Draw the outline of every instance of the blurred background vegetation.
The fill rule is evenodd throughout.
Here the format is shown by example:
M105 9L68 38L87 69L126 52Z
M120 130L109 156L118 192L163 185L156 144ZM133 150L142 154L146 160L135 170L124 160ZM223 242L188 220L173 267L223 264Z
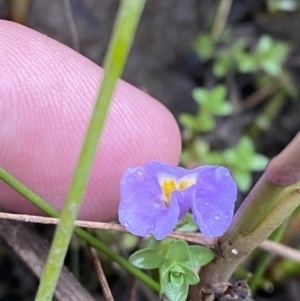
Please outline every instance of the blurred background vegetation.
M178 120L182 131L183 142L182 165L191 168L200 164L220 164L228 166L237 182L240 193L240 202L258 178L270 158L278 154L300 129L299 85L300 81L300 0L221 0L217 1L193 0L149 0L146 5L126 67L123 79L156 98L168 107ZM102 65L120 0L72 0L68 1L56 0L49 1L43 0L0 0L0 18L17 21L73 48L96 63ZM257 250L236 273L236 279L247 279L253 273L249 281L257 301L276 300L297 301L300 293L300 265L286 259L278 258ZM0 272L0 300L33 300L36 289L37 281L12 252L5 242L1 240L0 253ZM85 245L75 237L66 262L73 273L98 300L103 300ZM129 300L130 290L133 281L118 267L103 257L104 268L116 300ZM117 251L126 257L138 246L138 239L130 235L98 230L96 235ZM272 238L295 248L300 247L299 218L296 211L289 222L273 233ZM136 300L159 300L146 288L138 284ZM50 238L53 227L37 226L38 230ZM71 21L72 17L75 22L75 32Z

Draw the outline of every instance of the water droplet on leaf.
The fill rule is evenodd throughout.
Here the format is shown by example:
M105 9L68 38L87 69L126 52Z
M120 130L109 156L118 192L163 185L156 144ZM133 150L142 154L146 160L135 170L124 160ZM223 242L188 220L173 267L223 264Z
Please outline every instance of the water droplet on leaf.
M231 214L227 213L224 215L225 219L227 219L231 216L229 215Z

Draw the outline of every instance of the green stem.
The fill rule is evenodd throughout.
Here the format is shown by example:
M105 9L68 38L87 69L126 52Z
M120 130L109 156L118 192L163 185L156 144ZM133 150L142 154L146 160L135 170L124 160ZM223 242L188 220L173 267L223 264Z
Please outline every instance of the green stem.
M87 242L92 246L99 250L104 254L108 256L109 258L117 263L125 269L135 277L144 283L155 291L158 292L160 291L160 287L159 284L143 272L135 267L131 264L125 259L116 253L111 251L110 248L98 240L86 231L80 228L76 227L74 231L75 233L76 234Z
M98 96L78 162L76 168L60 217L60 221L55 232L54 237L35 300L38 301L48 301L52 300L55 289L74 228L74 222L78 214L87 183L100 136L104 126L111 98L118 79L122 74L129 50L131 46L138 22L141 15L145 0L123 0L121 4L117 17L113 33L104 66L105 72L103 80Z
M252 295L255 295L257 289L263 281L262 277L263 277L265 271L274 257L274 255L270 253L265 253L262 257L257 265L256 269L253 273L253 275L249 281L249 284L251 289ZM282 238L284 234L288 221L285 221L282 225L273 232L271 239L272 241L279 242Z
M218 253L213 261L200 269L200 282L190 289L189 301L199 300L199 293L201 289L208 289L212 283L215 283L227 281L239 264L265 239L300 205L300 154L299 150L300 144L300 132L293 140L279 155L272 159L267 167L265 172L244 201L235 215L228 230L219 240L219 244Z
M87 242L95 248L100 251L104 254L109 258L117 263L135 277L157 292L159 292L159 284L143 272L132 265L125 259L121 256L114 252L108 247L104 244L98 240L89 233L83 229L75 226L74 233ZM60 213L48 204L41 198L16 179L6 171L0 167L0 179L7 183L11 187L22 195L48 215L52 217L58 217Z
M218 11L213 24L210 35L212 42L215 43L217 42L225 26L230 10L232 4L232 0L220 0Z

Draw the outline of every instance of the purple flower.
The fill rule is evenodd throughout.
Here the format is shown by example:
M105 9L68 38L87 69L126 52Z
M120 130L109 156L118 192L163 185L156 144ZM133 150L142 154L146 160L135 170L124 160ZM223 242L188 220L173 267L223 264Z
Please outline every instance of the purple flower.
M237 192L237 187L227 168L220 166L203 166L196 169L198 172L198 179L195 188L195 194L191 203L191 207L195 221L198 225L203 235L210 237L216 237L222 235L227 229L233 216L234 208Z
M190 208L192 209L194 218L203 234L210 237L222 235L227 229L233 214L234 203L236 198L236 186L227 169L223 167L215 166L202 166L192 170L188 170L183 168L170 166L163 163L154 161L146 164L144 168L140 167L130 168L126 171L121 180L121 199L119 207L119 219L121 224L130 232L136 235L143 236L153 233L156 239L163 239L173 230L179 220L183 218Z

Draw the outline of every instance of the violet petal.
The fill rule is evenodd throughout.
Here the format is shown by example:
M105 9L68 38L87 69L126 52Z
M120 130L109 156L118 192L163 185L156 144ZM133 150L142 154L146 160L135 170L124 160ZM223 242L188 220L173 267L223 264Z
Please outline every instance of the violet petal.
M220 236L227 230L232 219L237 192L237 188L235 183L229 172L225 167L219 166L204 166L199 169L198 179L196 185L194 198L191 205L194 218L198 225L201 231L205 236L212 237Z

